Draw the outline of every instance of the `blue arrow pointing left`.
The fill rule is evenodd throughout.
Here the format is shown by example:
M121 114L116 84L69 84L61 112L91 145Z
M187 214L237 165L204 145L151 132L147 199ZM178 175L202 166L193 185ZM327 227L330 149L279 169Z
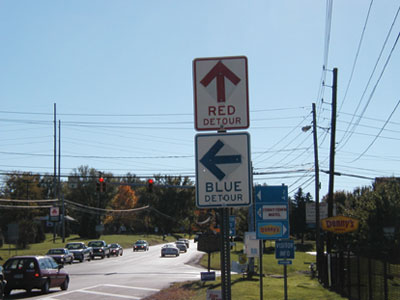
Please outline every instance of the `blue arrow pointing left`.
M202 158L200 161L212 174L220 180L222 180L226 175L221 169L216 166L219 164L234 164L241 163L241 155L225 155L217 156L217 153L223 148L224 144L221 140L218 140Z

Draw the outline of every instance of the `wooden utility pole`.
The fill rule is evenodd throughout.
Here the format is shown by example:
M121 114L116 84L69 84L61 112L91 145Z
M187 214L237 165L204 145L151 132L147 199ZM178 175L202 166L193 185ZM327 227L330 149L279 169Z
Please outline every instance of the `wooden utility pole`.
M335 155L335 146L336 126L337 104L337 72L338 72L337 68L333 68L333 75L332 98L332 105L331 126L331 130L330 153L330 160L329 179L328 202L328 217L333 217L333 204L334 182L334 177ZM327 253L330 254L332 250L332 237L333 237L332 233L328 232L327 241Z

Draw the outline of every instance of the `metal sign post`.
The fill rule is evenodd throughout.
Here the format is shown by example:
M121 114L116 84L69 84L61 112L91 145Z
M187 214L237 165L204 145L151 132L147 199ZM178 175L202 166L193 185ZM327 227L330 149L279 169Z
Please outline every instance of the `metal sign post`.
M222 298L224 300L231 300L231 287L230 256L230 252L229 229L229 208L220 208L221 220L221 235L222 233L221 240L221 276Z

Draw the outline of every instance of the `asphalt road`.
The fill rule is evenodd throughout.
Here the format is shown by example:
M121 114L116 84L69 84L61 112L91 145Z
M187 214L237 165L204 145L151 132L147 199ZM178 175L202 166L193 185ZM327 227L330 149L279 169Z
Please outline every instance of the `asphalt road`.
M39 290L34 290L29 294L22 290L14 290L7 299L36 299L59 300L75 300L79 299L92 300L106 300L141 299L162 289L168 287L171 283L181 281L196 280L200 280L200 272L206 270L194 265L193 262L203 254L197 251L197 245L191 241L190 246L187 253L183 253L178 257L167 257L161 258L161 245L151 246L148 252L133 252L131 248L125 248L123 256L102 259L98 258L93 261L80 263L77 262L71 265L66 265L65 268L69 272L70 278L70 284L67 291L62 291L58 288L51 289L49 294L45 295L41 295Z

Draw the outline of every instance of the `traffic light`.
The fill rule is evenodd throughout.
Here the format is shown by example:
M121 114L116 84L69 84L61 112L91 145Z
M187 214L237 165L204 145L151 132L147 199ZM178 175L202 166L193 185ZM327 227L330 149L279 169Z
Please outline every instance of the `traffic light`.
M105 192L106 190L106 185L105 181L103 177L100 177L97 182L96 185L96 190L99 192Z
M147 182L147 191L150 193L152 193L153 189L154 180L152 179L148 179Z

